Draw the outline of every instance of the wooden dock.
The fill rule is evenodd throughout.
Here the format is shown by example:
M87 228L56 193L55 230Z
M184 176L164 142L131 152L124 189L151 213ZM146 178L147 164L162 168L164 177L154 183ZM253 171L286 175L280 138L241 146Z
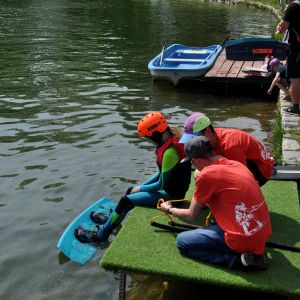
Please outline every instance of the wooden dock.
M226 50L224 49L218 57L214 65L204 76L204 80L220 82L221 81L225 82L244 81L245 83L249 82L254 83L272 83L272 76L266 76L267 74L259 71L265 62L263 61L255 61L247 60L243 61L239 60L230 60L226 59ZM244 71L250 68L257 69L258 71L246 72Z
M245 95L257 98L269 100L277 100L279 91L277 87L273 88L272 95L268 95L267 92L271 84L274 77L265 71L260 71L264 63L264 60L231 60L226 58L226 50L224 49L220 54L212 68L203 76L194 80L198 86L211 92L224 95L231 96Z

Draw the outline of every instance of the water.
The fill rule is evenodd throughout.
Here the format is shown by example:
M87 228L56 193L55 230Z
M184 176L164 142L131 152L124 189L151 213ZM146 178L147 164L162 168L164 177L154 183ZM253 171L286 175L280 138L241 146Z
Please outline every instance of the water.
M88 265L80 266L65 259L56 247L60 235L73 218L98 198L105 196L118 200L130 184L135 184L152 174L154 167L154 155L152 146L137 138L136 124L145 113L152 110L162 111L173 125L181 126L190 112L199 111L207 113L216 125L231 126L247 130L269 144L274 120L275 103L243 97L225 97L209 94L196 87L190 88L183 86L176 89L166 83L152 83L147 64L152 57L161 51L160 41L165 40L169 44L177 42L193 46L201 46L220 43L228 33L233 38L248 36L270 37L276 22L275 18L266 12L240 6L233 6L203 1L101 1L34 0L20 1L2 0L0 10L0 181L0 241L1 245L0 264L0 299L116 299L117 282L113 273L105 271L99 267L98 260L104 250L100 251Z

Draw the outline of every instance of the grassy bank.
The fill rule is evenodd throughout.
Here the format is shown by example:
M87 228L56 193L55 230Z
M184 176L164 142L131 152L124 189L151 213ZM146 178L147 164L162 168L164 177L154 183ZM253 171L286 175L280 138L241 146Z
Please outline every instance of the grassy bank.
M211 0L213 1L222 2L230 4L238 5L242 5L254 7L261 9L264 9L270 11L276 16L279 18L281 18L282 13L282 9L281 9L279 0L264 0L266 1L254 0L249 1L247 0Z
M278 102L276 111L275 122L273 132L273 144L272 153L277 165L281 165L283 164L282 153L282 145L283 131L281 119L280 109L280 105Z

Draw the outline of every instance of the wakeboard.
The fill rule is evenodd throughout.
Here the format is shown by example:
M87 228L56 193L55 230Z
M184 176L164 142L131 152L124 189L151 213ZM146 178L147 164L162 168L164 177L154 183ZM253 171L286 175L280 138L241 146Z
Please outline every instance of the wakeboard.
M99 211L105 214L109 214L111 209L113 211L117 204L117 203L105 197L100 199L93 204L77 216L69 225L63 233L59 241L58 242L57 246L63 253L67 257L71 260L78 263L82 264L86 264L95 254L98 250L99 246L95 244L86 243L82 243L78 241L74 234L74 231L79 225L88 230L92 230L97 225L90 219L90 213L93 211Z
M298 166L276 166L275 165L273 174L270 178L270 180L300 180L300 167Z

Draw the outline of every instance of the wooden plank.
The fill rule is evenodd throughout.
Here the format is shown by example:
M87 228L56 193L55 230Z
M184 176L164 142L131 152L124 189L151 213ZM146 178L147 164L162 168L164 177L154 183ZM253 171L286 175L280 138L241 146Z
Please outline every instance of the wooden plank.
M248 75L245 77L269 77L269 73L270 74L264 67L263 69L264 63L263 61L253 61L252 67L248 68L244 66L242 68L243 73L245 73Z
M240 71L238 74L237 78L245 78L250 76L246 73L241 70L244 68L250 68L252 67L254 62L252 61L244 61Z
M216 76L217 77L227 77L227 73L228 74L230 69L234 62L233 60L226 60L223 64L221 68L219 70Z
M238 75L244 62L242 61L234 61L234 62L227 76L229 78L236 78Z
M253 66L253 67L258 68L262 68L263 64L264 66L264 61L254 61Z
M205 75L205 77L216 77L216 73L217 74L219 70L222 66L226 59L226 56L224 51L222 51L220 55L218 57L214 65Z

